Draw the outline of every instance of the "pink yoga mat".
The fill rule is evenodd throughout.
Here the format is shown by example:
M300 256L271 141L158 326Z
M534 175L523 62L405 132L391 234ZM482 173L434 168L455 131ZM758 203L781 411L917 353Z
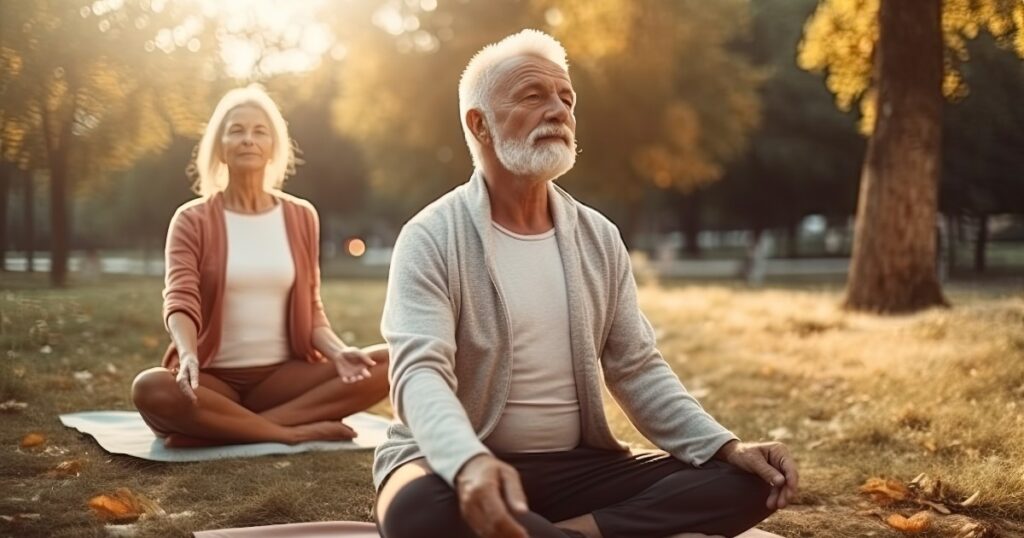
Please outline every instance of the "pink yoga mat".
M340 538L380 538L374 524L357 522L318 522L316 523L302 523L204 531L194 533L195 538ZM736 538L783 538L777 535L756 529L751 529Z
M335 521L329 522L301 523L202 531L194 533L195 538L319 538L380 538L373 523Z

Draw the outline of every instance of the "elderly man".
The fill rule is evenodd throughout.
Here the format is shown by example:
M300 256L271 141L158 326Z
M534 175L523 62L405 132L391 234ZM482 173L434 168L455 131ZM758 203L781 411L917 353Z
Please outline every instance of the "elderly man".
M657 537L686 532L734 536L755 525L796 495L797 466L783 445L743 443L713 419L685 389L658 352L652 328L638 308L636 287L627 253L616 227L600 214L576 201L552 183L575 163L575 98L562 45L546 34L528 29L481 50L469 63L458 86L463 127L476 169L470 180L430 205L404 226L394 251L381 330L391 350L391 399L400 420L377 451L374 466L377 522L384 537ZM613 437L603 411L601 378L631 420L661 451L632 454Z

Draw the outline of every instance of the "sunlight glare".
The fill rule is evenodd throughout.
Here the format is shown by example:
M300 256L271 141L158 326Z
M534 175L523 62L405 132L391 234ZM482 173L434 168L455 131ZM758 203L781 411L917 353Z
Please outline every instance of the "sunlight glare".
M323 14L332 5L325 0L190 0L196 3L205 17L216 20L224 30L217 33L221 48L221 57L228 75L238 79L257 79L278 74L308 71L317 67L323 56L331 51L335 44L335 37L329 25L323 21Z

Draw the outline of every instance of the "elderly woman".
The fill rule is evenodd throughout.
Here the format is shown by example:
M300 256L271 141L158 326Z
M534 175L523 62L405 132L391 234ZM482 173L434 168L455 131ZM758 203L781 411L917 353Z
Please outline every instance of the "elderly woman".
M340 420L377 402L387 394L387 349L382 345L361 349L347 345L335 334L326 318L320 296L318 215L311 204L279 190L293 157L286 124L273 100L257 86L229 91L216 107L201 141L196 161L199 178L196 189L200 197L181 206L171 220L167 241L163 318L172 341L160 366L139 373L132 386L132 399L149 426L172 447L272 441L292 444L312 440L346 440L357 434Z

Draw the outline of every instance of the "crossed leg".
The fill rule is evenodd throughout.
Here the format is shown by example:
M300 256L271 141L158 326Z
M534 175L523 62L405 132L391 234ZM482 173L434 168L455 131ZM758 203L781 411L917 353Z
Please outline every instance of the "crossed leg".
M531 536L565 536L595 538L610 538L735 536L752 527L773 512L764 506L770 489L760 478L722 462L709 462L700 468L692 467L661 453L631 455L584 448L571 451L531 455L500 455L519 471L532 511L519 519ZM474 536L461 518L456 492L430 470L423 459L404 464L394 471L378 492L376 514L381 534L387 538L418 536L417 529L444 529L446 536L461 537Z
M132 385L132 398L141 415L154 430L165 437L168 446L192 446L273 441L291 444L313 440L344 440L353 438L354 432L339 421L344 417L366 408L387 395L387 349L383 346L375 346L366 350L375 361L370 378L353 384L342 383L331 364L292 360L282 365L242 396L228 384L209 373L201 372L195 405L180 391L171 372L163 367L152 368L139 374Z

